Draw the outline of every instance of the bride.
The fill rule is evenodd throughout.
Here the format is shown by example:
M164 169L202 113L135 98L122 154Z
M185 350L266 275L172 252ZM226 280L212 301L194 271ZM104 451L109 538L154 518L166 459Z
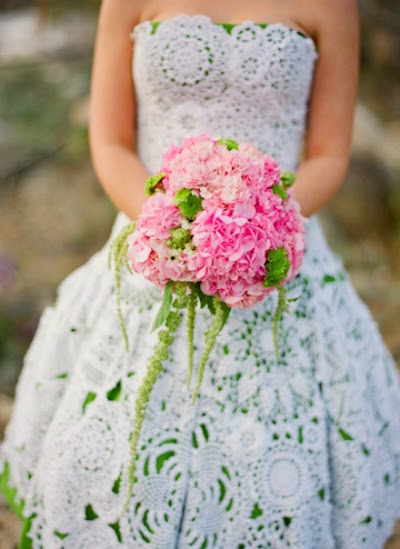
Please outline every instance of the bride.
M93 163L100 182L119 211L110 238L101 250L61 282L55 306L45 308L18 382L12 415L0 451L1 490L23 522L19 547L38 549L117 548L243 549L252 548L339 549L382 548L400 514L400 381L394 362L365 303L358 296L340 258L327 244L317 214L333 196L343 181L348 165L358 78L359 36L356 0L183 1L102 0L93 66L90 109L90 141ZM159 169L162 155L170 145L202 132L252 144L276 158L282 168L297 172L293 192L307 221L307 251L299 274L287 286L289 297L301 296L279 322L281 359L275 360L271 331L277 297L274 293L251 309L234 309L212 353L195 406L186 387L185 332L181 330L151 394L141 434L135 483L127 512L119 514L128 489L129 441L134 420L134 404L156 337L150 330L162 298L160 290L138 275L125 274L122 281L122 306L130 341L130 352L125 352L116 310L114 281L106 260L112 239L126 223L137 218L146 199L144 181ZM195 345L199 349L210 318L199 310Z

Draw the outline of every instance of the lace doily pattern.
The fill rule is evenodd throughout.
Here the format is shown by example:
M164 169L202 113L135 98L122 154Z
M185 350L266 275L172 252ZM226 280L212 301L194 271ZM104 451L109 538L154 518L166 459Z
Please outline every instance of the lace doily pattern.
M0 450L0 473L8 468L9 487L16 490L16 503L24 501L24 516L31 519L28 535L34 549L212 549L345 549L382 547L400 513L400 381L394 362L366 305L355 291L340 257L329 248L316 215L307 221L307 251L299 274L287 285L289 298L298 298L279 322L280 360L275 359L271 323L278 298L274 293L251 309L233 309L207 366L200 393L194 405L186 388L187 354L185 327L182 323L168 360L153 389L141 433L133 495L126 513L120 517L128 486L129 441L134 419L134 404L158 335L150 331L162 298L162 291L138 275L124 274L122 282L122 308L129 336L130 352L125 351L116 311L114 279L106 263L111 240L129 220L120 212L106 245L60 284L55 304L45 309L18 381L14 408ZM279 23L263 27L247 22L227 30L203 16L179 16L158 25L154 32L150 21L137 26L134 32L136 84L139 98L139 140L141 159L157 170L161 152L187 135L205 130L248 142L276 155L289 169L296 165L316 51L312 43ZM203 338L212 321L206 311L198 309L195 339L195 366L203 347Z
M306 114L315 61L319 55L311 38L302 36L295 30L277 22L263 27L248 20L228 30L222 25L214 24L208 16L180 14L156 25L146 20L133 29L134 52L133 69L138 105L138 152L150 171L157 171L163 153L171 143L178 144L188 135L206 132L252 143L262 150L277 158L285 169L295 169L297 162L306 120Z
M124 350L115 308L112 274L107 269L108 245L62 282L55 305L46 309L25 362L16 393L16 401L1 449L1 464L9 463L12 483L25 501L25 516L34 515L29 533L34 548L119 548L274 548L318 549L327 548L382 547L400 510L400 385L395 366L370 313L353 288L340 258L328 249L316 217L309 220L307 237L309 245L301 271L288 285L289 297L301 297L291 304L291 314L281 317L279 329L280 361L275 360L271 332L276 300L274 293L251 309L233 310L210 360L198 400L193 406L185 386L187 359L185 327L180 329L170 357L152 393L142 433L134 493L125 516L119 518L127 487L127 466L135 400L156 336L149 332L161 300L161 291L140 277L125 274L122 287L123 305L131 346L128 354ZM211 320L204 310L197 311L196 362ZM114 231L127 219L120 213Z

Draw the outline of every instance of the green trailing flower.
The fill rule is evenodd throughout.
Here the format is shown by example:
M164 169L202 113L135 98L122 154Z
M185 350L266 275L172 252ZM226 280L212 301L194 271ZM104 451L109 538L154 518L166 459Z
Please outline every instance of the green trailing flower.
M135 221L124 227L113 241L110 246L108 258L108 265L111 270L112 261L114 264L114 276L116 289L117 303L117 311L119 322L125 343L126 350L129 351L129 342L125 324L123 318L121 306L121 278L122 268L125 267L132 273L128 260L127 254L128 248L128 237L134 232L136 225Z
M286 297L287 291L282 285L277 288L278 294L278 301L273 320L273 334L274 348L276 360L279 360L278 339L278 325L281 314L284 311L290 313L288 306L288 301Z
M145 185L145 191L148 196L152 196L158 190L164 190L162 186L160 184L162 180L166 175L165 173L161 172L151 176L146 180Z
M184 217L191 221L195 219L197 214L202 210L202 201L200 197L193 193L191 189L183 188L176 192L174 196L174 202Z
M176 283L174 288L176 296L172 304L172 308L169 312L165 322L166 329L162 330L158 333L159 342L156 346L148 364L145 376L139 389L135 404L134 426L130 438L130 462L128 468L128 493L121 512L121 516L126 512L131 498L133 489L136 479L135 475L136 461L138 457L138 444L148 404L152 390L160 374L163 370L163 362L168 359L169 354L169 350L175 339L176 333L182 321L183 316L180 310L188 306L187 283Z
M194 346L194 336L195 320L196 308L198 297L195 285L192 283L190 286L190 293L188 302L187 315L187 322L188 344L188 369L187 384L187 389L189 389L192 376L193 368Z
M265 266L267 273L264 279L264 287L276 287L278 292L278 303L274 314L273 323L273 335L275 355L276 359L279 360L278 341L278 324L280 316L283 311L290 313L288 306L288 301L295 301L299 298L287 299L286 296L287 290L281 284L287 275L290 267L290 263L287 252L285 248L276 248L278 249L268 251L268 258Z
M194 404L201 386L202 381L206 364L215 345L217 337L224 325L226 321L228 313L226 311L227 306L223 304L219 298L214 298L215 314L213 323L210 329L205 333L205 347L198 366L197 377L197 381L192 398L192 404Z

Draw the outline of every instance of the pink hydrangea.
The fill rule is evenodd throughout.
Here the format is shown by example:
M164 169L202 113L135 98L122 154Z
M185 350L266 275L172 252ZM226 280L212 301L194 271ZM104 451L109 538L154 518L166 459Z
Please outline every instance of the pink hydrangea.
M218 142L220 138L202 134L189 137L179 146L171 146L162 157L161 171L166 175L161 183L162 189L157 189L144 205L135 230L129 241L129 259L133 269L161 287L170 280L199 281L204 294L217 295L230 307L249 307L261 300L276 288L264 286L268 251L280 248L285 248L290 264L290 268L283 282L291 279L299 270L305 251L305 229L298 202L293 198L291 189L281 190L281 194L274 192L274 187L280 185L281 171L276 160L249 143L240 143L237 149ZM189 189L196 197L200 197L202 210L192 219L184 215L175 202L175 194L183 189ZM171 246L171 230L179 227L190 233L188 241L184 240L177 246Z
M132 270L140 274L160 287L164 287L169 280L181 280L187 274L190 279L186 266L185 257L169 246L167 243L171 236L170 229L180 226L182 219L179 209L175 206L172 194L156 193L145 202L138 220L135 230L128 240L129 245L128 256Z

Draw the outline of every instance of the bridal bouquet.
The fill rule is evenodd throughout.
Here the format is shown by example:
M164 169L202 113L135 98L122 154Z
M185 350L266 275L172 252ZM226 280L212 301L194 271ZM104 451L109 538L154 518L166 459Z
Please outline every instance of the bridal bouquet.
M284 283L294 277L299 270L305 250L305 228L299 205L292 195L291 187L295 180L294 173L281 171L276 160L256 149L253 145L201 134L184 140L180 146L171 146L163 156L161 170L146 181L146 191L149 196L136 223L132 223L123 229L112 244L110 259L114 258L119 317L127 348L128 337L122 316L120 304L121 270L124 265L130 270L141 274L164 291L162 303L152 329L165 328L158 333L159 341L150 360L135 406L135 426L131 440L132 461L130 471L130 494L134 481L134 461L146 407L151 391L162 368L162 362L168 358L168 351L183 317L181 309L187 308L188 366L187 389L192 378L195 317L197 304L209 309L214 318L211 328L205 335L205 345L197 370L197 381L191 398L194 404L200 388L206 364L218 337L233 307L252 307L276 289L279 295L273 322L274 348L278 359L278 322L282 311L289 311Z

